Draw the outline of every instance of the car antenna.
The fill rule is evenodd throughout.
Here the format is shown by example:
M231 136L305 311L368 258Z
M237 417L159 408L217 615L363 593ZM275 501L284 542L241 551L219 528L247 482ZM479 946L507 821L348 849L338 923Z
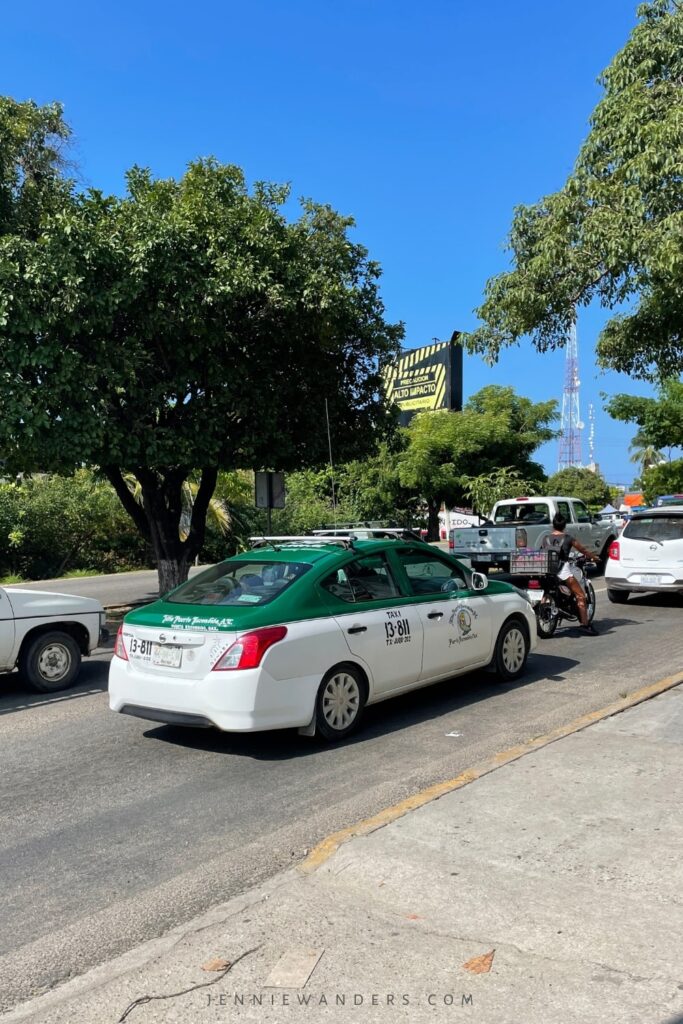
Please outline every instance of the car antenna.
M337 528L337 511L334 480L334 473L331 436L328 402L327 398L325 398L325 405L329 452L329 459L331 474L332 497L334 526L335 532Z

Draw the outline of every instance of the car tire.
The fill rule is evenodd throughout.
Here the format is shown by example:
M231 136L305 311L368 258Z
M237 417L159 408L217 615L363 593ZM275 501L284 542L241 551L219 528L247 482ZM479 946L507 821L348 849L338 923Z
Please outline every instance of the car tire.
M525 668L529 650L529 640L526 626L518 619L511 619L506 622L499 633L492 664L498 676L505 680L513 680L519 677Z
M362 716L367 699L367 684L361 671L355 665L344 663L334 667L327 672L321 683L317 694L315 715L316 725L316 735L328 742L334 742L344 739L356 728Z
M20 675L26 684L36 692L45 693L57 692L71 686L79 674L81 662L81 652L75 639L68 633L56 630L40 634L29 640L20 653L19 662Z
M536 610L536 615L537 635L543 639L550 639L555 633L559 623L559 613L553 612L549 606L539 605Z
M595 574L598 576L604 576L609 555L609 549L614 538L612 538L606 542L601 551L599 556L599 560L595 565Z
M624 590L616 590L607 588L607 595L609 602L616 604L625 604L628 600L629 592Z

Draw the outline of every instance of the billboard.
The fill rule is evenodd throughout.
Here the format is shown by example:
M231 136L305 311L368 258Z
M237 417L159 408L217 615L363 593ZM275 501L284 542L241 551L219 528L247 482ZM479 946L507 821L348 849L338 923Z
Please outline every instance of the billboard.
M385 374L387 398L400 408L399 423L404 427L416 412L444 409L462 410L462 347L457 341L460 332L454 332L450 341L439 342L406 352L398 362L386 369Z

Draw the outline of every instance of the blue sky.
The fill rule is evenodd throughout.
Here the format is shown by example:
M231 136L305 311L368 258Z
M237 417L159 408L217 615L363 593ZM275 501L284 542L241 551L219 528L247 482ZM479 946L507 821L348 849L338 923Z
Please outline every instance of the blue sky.
M160 176L180 175L189 159L210 154L243 167L248 178L290 182L295 196L311 196L357 218L357 237L383 266L382 292L390 319L405 321L408 348L449 337L453 329L472 329L486 279L507 266L504 244L514 207L560 187L571 168L600 92L595 78L626 40L635 22L636 0L528 0L515 4L502 0L478 4L456 0L260 0L201 0L194 4L144 0L99 4L66 1L9 5L4 11L0 48L0 91L18 99L61 100L76 137L73 152L83 183L121 193L125 169L137 162ZM590 308L579 317L582 414L587 424L589 401L595 404L596 457L609 482L630 484L634 472L627 449L635 428L612 421L602 410L601 392L651 393L650 387L596 369L593 344L606 314ZM493 369L474 356L465 359L465 395L489 383L506 383L536 400L562 396L563 353L538 356L527 343L506 353ZM557 468L557 442L540 451L548 472Z

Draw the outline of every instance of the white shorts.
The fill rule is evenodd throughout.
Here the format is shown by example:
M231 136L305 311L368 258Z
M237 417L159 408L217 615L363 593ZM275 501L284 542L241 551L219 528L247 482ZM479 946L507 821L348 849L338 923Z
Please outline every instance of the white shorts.
M578 578L574 565L570 562L566 562L561 565L558 575L559 579L563 581L573 576L573 577Z

